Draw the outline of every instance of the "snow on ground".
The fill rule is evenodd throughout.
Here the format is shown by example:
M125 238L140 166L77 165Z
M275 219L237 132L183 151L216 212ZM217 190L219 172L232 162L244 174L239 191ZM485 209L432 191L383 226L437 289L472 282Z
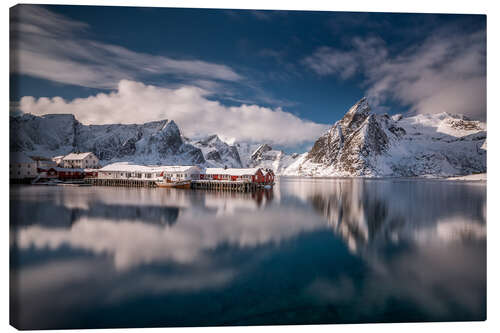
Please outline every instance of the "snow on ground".
M452 177L446 178L449 180L454 180L473 181L486 181L487 179L487 173L481 173L479 174L475 174L457 177Z

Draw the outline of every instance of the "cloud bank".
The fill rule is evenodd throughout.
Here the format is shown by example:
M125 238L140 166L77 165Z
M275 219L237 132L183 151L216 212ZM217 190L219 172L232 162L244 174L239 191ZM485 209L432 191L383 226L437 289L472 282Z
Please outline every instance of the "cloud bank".
M11 42L10 46L11 72L28 75L61 83L94 88L116 88L117 83L122 79L137 80L144 76L168 74L173 75L181 75L183 79L191 78L193 81L201 78L233 82L243 80L242 76L227 66L195 59L185 60L136 52L120 46L93 41L82 37L89 28L86 23L75 21L41 7L32 5L19 5L11 9Z
M321 76L336 75L343 79L349 79L356 75L363 75L367 95L374 106L382 107L390 98L410 107L410 111L421 113L436 113L447 112L467 115L484 120L486 116L486 32L482 30L468 34L458 34L449 30L441 30L430 34L422 43L410 47L398 54L393 54L384 41L378 37L354 38L350 49L346 50L324 46L317 49L314 53L303 60L304 64Z
M217 101L209 99L210 95L207 91L195 86L184 86L176 89L153 86L134 81L123 80L118 83L118 89L109 93L101 93L94 96L67 101L60 97L48 98L36 98L29 96L21 98L19 108L22 112L36 115L53 114L74 114L78 120L86 124L98 124L121 123L125 124L142 123L154 120L171 119L177 123L184 135L194 137L216 133L225 137L243 141L264 142L288 146L292 146L314 140L327 129L328 125L320 124L305 120L279 108L273 109L254 105L226 106Z

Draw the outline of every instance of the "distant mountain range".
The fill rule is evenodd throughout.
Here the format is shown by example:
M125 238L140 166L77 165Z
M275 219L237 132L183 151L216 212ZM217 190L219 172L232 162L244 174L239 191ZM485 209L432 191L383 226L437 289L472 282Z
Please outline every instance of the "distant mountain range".
M83 125L71 114L52 114L41 116L26 114L10 117L10 151L22 151L33 155L50 156L63 155L73 151L91 151L105 164L124 161L142 164L156 164L199 165L203 167L260 167L271 168L279 175L303 176L447 176L486 172L486 127L484 123L461 116L444 113L435 115L419 115L411 117L380 115L373 113L364 97L325 133L318 133L319 137L310 151L302 154L287 154L266 144L253 144L241 142L230 144L222 140L215 134L199 139L191 139L183 136L175 122L166 120L137 124Z

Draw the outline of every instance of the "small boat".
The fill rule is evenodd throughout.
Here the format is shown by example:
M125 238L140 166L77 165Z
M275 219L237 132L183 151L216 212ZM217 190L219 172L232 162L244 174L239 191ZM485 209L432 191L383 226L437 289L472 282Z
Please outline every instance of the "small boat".
M189 180L186 180L182 181L170 181L156 182L156 184L158 187L165 188L170 188L185 189L189 189L191 186L191 181Z

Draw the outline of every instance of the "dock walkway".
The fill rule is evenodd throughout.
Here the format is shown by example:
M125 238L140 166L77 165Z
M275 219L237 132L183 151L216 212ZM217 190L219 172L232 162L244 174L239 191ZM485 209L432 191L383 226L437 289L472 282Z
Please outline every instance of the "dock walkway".
M197 190L220 191L250 192L252 192L262 187L262 184L259 184L246 181L215 180L214 180L191 180L191 189ZM87 178L83 181L87 184L98 186L108 186L131 187L157 187L155 180L120 179L111 179Z
M191 180L191 189L198 189L214 191L226 191L247 192L251 192L257 190L260 186L259 184L246 181L241 181L219 180Z

